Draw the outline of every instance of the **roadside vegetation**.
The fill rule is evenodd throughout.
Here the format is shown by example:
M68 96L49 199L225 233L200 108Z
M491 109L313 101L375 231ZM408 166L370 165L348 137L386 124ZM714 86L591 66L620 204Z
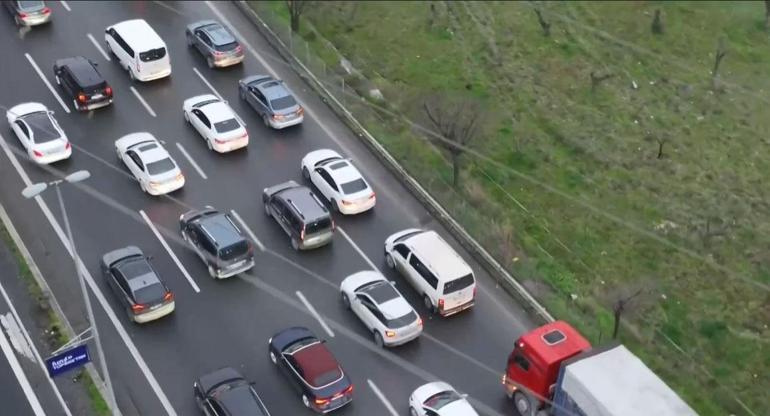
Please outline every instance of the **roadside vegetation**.
M764 177L770 172L770 2L350 2L308 2L297 11L295 2L251 2L260 14L285 33L291 22L306 48L294 43L295 54L307 62L331 87L345 95L354 113L404 167L556 316L577 326L595 345L610 341L615 333L702 415L764 414L770 405L770 221L770 194ZM366 104L348 95L353 91L366 98ZM375 87L382 93L383 101L369 93ZM343 56L356 70L344 69ZM347 90L339 88L339 79L345 79Z

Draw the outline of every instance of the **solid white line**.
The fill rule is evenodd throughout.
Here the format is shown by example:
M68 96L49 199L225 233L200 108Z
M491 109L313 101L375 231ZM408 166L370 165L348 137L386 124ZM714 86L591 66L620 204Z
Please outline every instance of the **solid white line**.
M197 68L193 67L193 70L196 74L203 82L213 93L216 96L221 100L224 100L217 90L209 83L206 79L197 69Z
M199 166L179 142L175 143L179 149L182 153L187 159L193 167L199 174L203 179L207 179L207 176Z
M327 325L320 315L316 310L308 301L305 297L300 291L296 291L296 295L305 306L310 312L313 316L320 324L322 327L330 337L334 337L334 334L330 327Z
M135 87L131 86L130 89L132 92L141 103L146 109L152 117L157 117L156 114L146 101L144 99L135 88Z
M105 296L96 283L86 266L78 256L77 260L91 290L124 343L148 382L149 386L153 390L168 416L177 416L176 412L135 345L115 314ZM49 222L70 256L74 258L66 236L60 224L55 218L47 205L39 194L34 199ZM0 145L26 186L33 184L29 177L23 169L4 138L0 134Z
M39 67L30 54L26 53L25 52L25 56L37 73L47 87L54 96L65 111L66 113L70 113L70 110L59 95L55 90L52 85L47 79Z
M356 244L340 226L337 226L337 229L343 236L352 246L363 258L375 272L380 270L376 266Z
M71 11L71 9L67 2L64 0L60 0L61 5L68 11Z
M104 50L98 42L93 36L91 33L87 33L88 38L100 53L107 61L111 61L110 57Z
M201 292L198 286L186 269L182 264L170 247L166 241L157 229L150 219L143 210L138 211L147 224L166 250L174 262L188 281L196 293Z
M235 210L231 210L231 213L233 216L240 224L245 230L250 237L257 245L261 252L265 250L264 246L248 226L245 222Z
M11 367L11 368L23 390L32 409L37 416L45 416L46 414L41 406L35 393L20 365L10 345L3 332L0 330L0 347L5 355Z
M152 2L171 11L181 16L185 16L186 15L182 12L168 5L161 1L154 1Z
M392 404L385 396L381 391L371 379L367 379L367 382L372 390L375 394L385 406L390 414L390 415L394 416L398 416L398 412L395 409Z
M29 345L43 373L47 375L47 370L43 361L27 330L21 320L4 287L0 283L0 292L6 303L9 307L11 313L19 325L26 341ZM71 412L63 398L57 386L51 377L46 377L47 380L67 416L72 416Z

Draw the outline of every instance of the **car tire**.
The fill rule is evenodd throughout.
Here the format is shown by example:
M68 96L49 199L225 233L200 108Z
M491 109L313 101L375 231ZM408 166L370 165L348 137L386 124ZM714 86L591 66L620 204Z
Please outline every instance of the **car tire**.
M410 416L419 416L417 412L414 408L410 407L409 410L409 412Z
M115 150L116 158L119 159L117 160L122 162L122 157L118 148L116 146Z
M291 244L292 248L296 251L299 251L299 244L298 240L294 237L292 237L291 240Z
M210 69L214 69L215 65L214 66L214 62L210 56L206 58L206 60L207 64Z
M106 50L108 54L115 55L108 42L105 41Z
M426 293L423 297L423 303L426 309L428 309L428 311L432 313L435 312L435 308L433 305L431 300L427 294Z
M335 199L331 199L330 202L331 207L333 211L333 212L337 213L339 212L339 208L337 203Z
M140 186L141 190L145 193L149 193L148 192L144 184L140 181L139 184L140 182Z
M210 264L208 267L208 272L210 276L214 279L217 279L216 272L212 266Z
M277 365L277 358L274 352L272 351L273 350L269 351L269 357L271 362L275 365Z
M307 396L308 395L303 394L302 397L302 401L305 406L305 407L310 408L310 402Z
M245 89L239 86L239 95L240 99L245 100L246 98L246 94Z
M305 180L310 180L310 175L308 170L306 166L305 168L303 165L302 170L302 175Z
M529 396L520 390L516 390L513 395L514 404L516 409L521 416L535 416L536 411L531 400Z
M269 206L266 202L264 205L265 211L266 216L271 217L271 214Z
M394 269L395 267L395 263L393 258L391 254L390 253L386 253L385 256L387 266L391 269Z
M214 150L210 139L204 138L204 139L206 142L208 149L212 151Z
M350 301L347 295L343 291L341 294L341 299L343 304L346 309L350 309Z
M269 121L269 119L267 115L263 115L262 119L263 119L264 126L269 128L271 127Z
M184 120L186 123L190 123L190 120L188 115L186 111L183 111L183 116Z
M193 39L188 33L186 36L186 42L188 47L192 47L194 43Z
M136 80L136 78L132 70L132 69L129 68L128 70L130 81L135 82Z
M374 331L373 335L374 341L374 342L378 347L383 348L385 344L381 334L377 331Z

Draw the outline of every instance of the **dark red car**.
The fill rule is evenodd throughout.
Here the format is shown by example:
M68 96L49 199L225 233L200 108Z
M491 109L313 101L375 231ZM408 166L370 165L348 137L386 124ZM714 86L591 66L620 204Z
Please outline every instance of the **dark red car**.
M309 329L302 327L292 327L275 334L269 341L269 355L272 362L279 367L301 393L303 404L307 407L319 413L327 413L352 402L353 385L335 358L325 345L325 341L319 340Z

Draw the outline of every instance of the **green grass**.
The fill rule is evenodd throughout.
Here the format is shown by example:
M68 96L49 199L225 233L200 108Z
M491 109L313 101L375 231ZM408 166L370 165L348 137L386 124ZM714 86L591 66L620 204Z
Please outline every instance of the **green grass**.
M763 29L764 5L760 2L576 2L544 3L544 14L551 23L551 37L544 37L529 2L316 2L304 15L300 35L309 43L312 61L333 69L339 58L326 39L382 90L391 105L413 120L425 120L415 102L437 90L461 92L485 101L493 120L472 146L509 169L467 157L461 189L451 188L451 167L445 158L397 120L381 117L351 99L352 111L383 144L499 261L516 275L546 287L535 295L558 317L571 321L595 343L608 341L612 330L611 304L622 292L641 286L648 292L625 317L621 338L702 415L747 414L734 396L759 415L770 406L770 380L765 374L770 366L770 295L750 282L770 283L770 203L764 177L770 172L768 102L770 57L769 36ZM255 6L271 25L285 28L288 17L283 2L264 2ZM715 89L710 73L719 38L725 38L728 48ZM665 35L651 35L650 26L655 8L662 9ZM615 75L592 90L589 74L593 71ZM697 258L638 232L638 228L697 254ZM569 195L567 199L517 175L514 170ZM624 221L623 225L576 203L576 199ZM658 138L665 138L664 157L657 159ZM712 261L746 280L737 279L708 263ZM706 238L707 222L716 234ZM431 3L437 12L431 20Z

